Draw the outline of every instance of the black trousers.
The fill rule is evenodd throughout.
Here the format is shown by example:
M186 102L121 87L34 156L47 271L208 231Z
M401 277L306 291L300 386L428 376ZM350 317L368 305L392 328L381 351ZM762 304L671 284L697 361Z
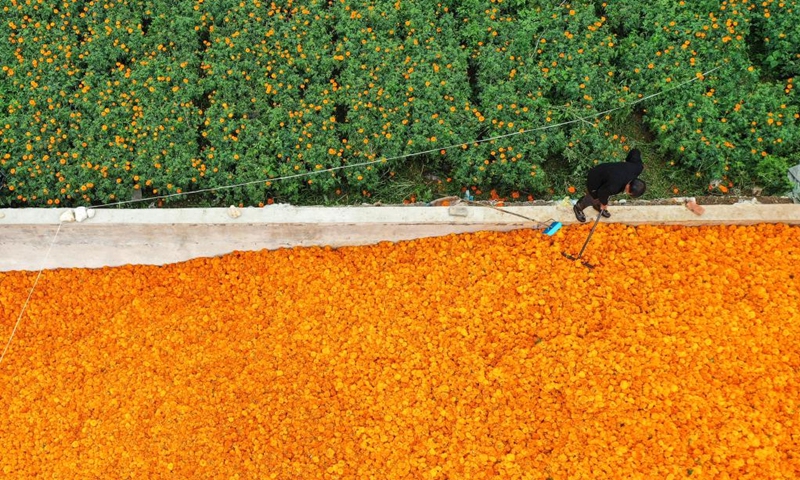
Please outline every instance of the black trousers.
M599 200L593 197L587 192L575 205L582 211L591 206L599 213L601 204Z

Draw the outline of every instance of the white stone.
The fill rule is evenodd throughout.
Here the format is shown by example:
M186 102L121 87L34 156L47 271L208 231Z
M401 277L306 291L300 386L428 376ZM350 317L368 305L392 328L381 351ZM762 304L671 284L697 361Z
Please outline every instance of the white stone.
M93 209L87 209L87 214L89 219L94 218L96 211Z
M5 216L5 214L1 212L0 213L0 219L4 218Z
M66 223L73 222L76 220L74 212L71 210L67 210L60 215L59 220Z
M231 205L228 210L228 215L232 218L236 218L241 217L242 213L236 206L232 205Z
M84 206L80 206L76 208L75 209L74 214L74 218L76 222L81 222L87 219L88 217L87 211L85 207Z

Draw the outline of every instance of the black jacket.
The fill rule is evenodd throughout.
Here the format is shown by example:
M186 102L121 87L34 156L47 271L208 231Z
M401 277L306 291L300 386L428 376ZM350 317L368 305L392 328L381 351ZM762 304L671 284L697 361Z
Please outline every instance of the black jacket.
M639 176L643 170L643 164L641 159L641 155L638 149L634 149L629 152L625 162L616 162L600 164L589 170L587 180L587 188L589 193L592 198L599 200L601 204L607 205L609 200L609 196L621 193L625 190L626 185Z

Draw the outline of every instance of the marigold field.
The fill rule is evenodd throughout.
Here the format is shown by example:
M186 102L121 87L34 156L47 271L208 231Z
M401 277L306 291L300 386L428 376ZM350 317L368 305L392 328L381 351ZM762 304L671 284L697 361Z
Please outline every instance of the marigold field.
M800 139L800 21L800 0L624 0L606 1L584 0L404 0L6 0L0 3L0 167L8 187L0 191L0 204L16 207L96 206L130 200L133 195L166 202L185 201L183 195L250 181L235 192L222 189L192 199L205 205L326 204L394 203L415 197L424 202L470 189L498 195L556 199L597 163L624 158L629 148L645 147L645 162L665 164L663 195L699 195L720 185L744 196L757 186L767 195L781 195L791 189L785 172L798 162ZM436 179L425 185L417 168Z
M0 369L0 469L6 478L501 478L564 479L797 478L800 474L799 381L800 353L800 229L783 225L736 227L676 227L600 225L587 249L587 259L598 265L593 271L562 257L561 251L577 253L590 227L570 227L549 238L536 230L470 234L353 248L303 248L235 254L160 267L144 266L43 272ZM0 273L0 334L6 343L35 277L35 272Z

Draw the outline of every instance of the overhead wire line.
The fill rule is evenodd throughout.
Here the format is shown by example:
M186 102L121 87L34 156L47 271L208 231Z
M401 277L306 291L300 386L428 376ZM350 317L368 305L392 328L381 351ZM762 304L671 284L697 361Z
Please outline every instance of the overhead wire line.
M722 67L718 66L701 74L697 74L692 78L680 83L669 89L654 93L616 107L593 114L554 124L532 128L472 141L391 157L386 157L371 161L337 166L326 169L245 182L217 187L212 187L186 192L177 193L110 203L87 207L91 209L103 208L196 194L238 188L244 186L299 178L351 168L363 167L441 151L489 142L533 132L549 130L603 116L665 94L705 77ZM59 222L58 228L52 240L33 284L25 301L7 342L0 357L0 365L8 350L44 269L53 247L57 239L63 222ZM535 220L511 212L500 210L531 221Z
M342 165L330 168L244 182L183 192L115 202L86 207L93 209L104 208L165 199L238 188L245 186L295 179L326 173L331 173L339 170L362 167L418 156L439 152L456 148L461 148L539 131L544 131L600 117L676 90L690 83L704 78L722 67L718 66L700 74L696 74L690 79L680 83L671 88L654 93L613 108L589 115L550 125L546 125L472 141L449 145L392 157L385 157L371 161Z
M665 94L697 80L702 79L722 67L718 66L701 74L696 74L690 79L680 83L671 88L654 93L616 107L597 113L550 125L546 125L476 140L401 155L364 162L342 165L325 169L244 182L216 187L211 187L185 192L176 193L109 203L86 207L92 209L111 207L165 199L238 188L245 186L300 178L352 168L365 167L377 164L459 148L490 142L538 131L544 131L569 125L594 119ZM8 350L36 287L41 277L48 259L64 222L60 222L49 246L33 284L25 301L7 342L0 357L0 365ZM540 223L533 219L492 206L490 208L535 222ZM563 6L567 0L562 0L559 7ZM4 180L0 171L0 183ZM540 35L536 47L542 39Z

